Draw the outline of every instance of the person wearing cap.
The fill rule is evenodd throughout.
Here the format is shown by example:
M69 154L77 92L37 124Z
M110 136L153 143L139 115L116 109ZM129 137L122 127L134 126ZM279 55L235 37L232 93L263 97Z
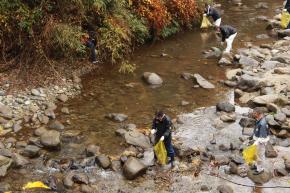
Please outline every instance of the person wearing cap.
M263 111L259 108L254 109L254 110L252 114L256 121L256 124L254 129L253 136L252 136L255 142L254 143L257 147L257 156L256 154L257 159L255 164L253 165L252 169L255 169L254 174L258 175L259 174L260 174L265 171L264 170L263 165L264 165L265 157L266 145L270 139L269 136L269 128L265 117Z
M218 33L220 33L222 41L221 44L223 45L225 41L227 44L227 46L224 52L226 53L230 53L230 50L231 52L233 42L237 35L237 30L233 27L229 25L224 25L220 26L216 28Z
M217 10L209 5L209 4L206 3L205 6L204 15L207 16L211 16L214 22L214 24L217 28L218 27L221 25L221 17Z
M155 145L158 141L159 143L159 140L164 141L165 149L166 147L168 157L170 158L169 162L171 165L171 167L174 167L174 158L175 154L172 143L171 129L172 123L170 118L161 111L160 111L158 112L157 112L155 117L153 120L151 134L154 135L155 135Z

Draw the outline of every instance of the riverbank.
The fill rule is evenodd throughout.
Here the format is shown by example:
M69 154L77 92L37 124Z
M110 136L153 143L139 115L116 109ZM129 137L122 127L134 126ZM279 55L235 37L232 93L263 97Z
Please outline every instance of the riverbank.
M28 179L37 180L45 180L52 187L56 187L57 191L65 192L64 186L71 191L77 192L80 188L83 192L140 192L149 191L154 192L158 191L171 192L196 192L209 189L215 190L217 186L225 182L214 177L210 177L202 174L218 168L217 166L223 165L227 166L230 160L234 160L234 164L241 164L237 167L243 168L241 162L239 151L242 141L238 140L241 135L241 128L238 123L240 119L247 111L241 111L236 107L237 113L220 113L216 114L215 108L204 108L193 113L180 116L177 120L177 129L174 135L175 140L174 143L178 151L179 158L176 169L170 172L162 169L158 166L149 167L146 175L132 182L125 180L122 174L121 168L122 162L126 162L129 157L136 157L141 160L148 159L152 161L152 151L143 148L130 146L123 143L122 145L126 148L124 152L119 152L124 156L100 156L99 151L103 153L102 146L100 150L95 144L87 146L86 150L79 148L78 144L83 143L87 140L83 138L83 134L76 130L64 129L62 125L54 123L50 126L49 130L58 130L61 132L48 132L47 129L40 128L36 130L31 138L27 139L25 134L32 133L24 129L20 140L9 133L4 141L4 146L1 159L4 160L1 169L23 167L20 170L16 169L10 170L1 187L6 187L8 191L14 188L20 188ZM129 125L116 133L126 138L127 133L127 142L136 146L140 146L139 142L144 142L143 147L148 145L147 130L136 129L134 125ZM278 158L270 160L280 164L282 153L287 150L278 146L288 141L278 139L276 143L280 144L274 148L280 152ZM226 177L232 178L236 181L252 184L250 180L231 175ZM35 89L38 91L33 91L33 96L44 97L45 92L41 92L41 89ZM45 105L45 110L49 110L49 114L53 117L54 105ZM197 148L191 148L195 145L190 142L196 142L200 138L202 146ZM58 153L50 149L58 149L61 144L61 150L67 150L66 154ZM125 119L127 116L109 116L109 118ZM64 114L70 114L70 108L60 110ZM228 159L228 154L236 153L238 157ZM77 77L75 77L75 82L71 81L72 85L80 85ZM287 182L287 177L278 180L283 185ZM81 153L76 156L69 156L69 154L76 151ZM208 180L212 181L211 186L203 186ZM228 124L220 121L235 121L235 124ZM208 133L213 134L216 138L208 139ZM17 179L12 188L8 188L9 184ZM201 128L205 128L206 133L202 137ZM275 57L279 52L272 52L271 58ZM212 160L214 163L213 169L208 167ZM222 175L227 167L220 167ZM223 135L229 136L229 141L225 141ZM240 187L232 186L232 188L238 192ZM137 136L145 140L133 140ZM240 190L249 192L251 190L246 188ZM69 128L70 123L66 122L65 126ZM244 175L246 170L242 170L240 174ZM228 104L229 108L233 109L232 105ZM62 100L65 101L66 97L62 96ZM250 53L256 53L251 49ZM33 163L28 165L27 161ZM236 55L236 60L240 57ZM19 153L25 157L20 157ZM33 172L28 172L29 168ZM23 175L23 179L18 178ZM56 93L63 94L66 92Z

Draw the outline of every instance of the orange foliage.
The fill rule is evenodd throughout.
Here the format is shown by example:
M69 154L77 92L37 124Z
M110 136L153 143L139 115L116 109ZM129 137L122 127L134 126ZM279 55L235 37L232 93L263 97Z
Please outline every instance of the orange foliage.
M167 6L169 11L172 15L172 16L178 20L180 24L185 25L189 25L193 22L194 18L198 13L197 12L197 5L195 0L171 0L167 1Z
M151 28L155 30L156 30L157 35L159 34L161 30L169 24L170 24L172 18L165 5L162 0L132 0L132 6L135 7L137 14L147 19Z

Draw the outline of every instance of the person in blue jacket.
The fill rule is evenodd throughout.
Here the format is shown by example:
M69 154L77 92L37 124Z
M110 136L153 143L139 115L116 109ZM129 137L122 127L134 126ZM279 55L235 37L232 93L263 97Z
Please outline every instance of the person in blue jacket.
M164 141L164 144L167 152L167 156L170 158L169 162L171 165L171 167L174 167L174 158L175 154L172 143L171 129L172 125L171 119L162 111L158 111L160 112L157 112L154 119L153 120L151 134L154 135L155 133L155 144L159 142L159 140Z
M268 125L265 117L262 110L260 108L256 108L253 112L253 117L255 118L256 122L256 123L253 134L254 143L257 147L257 156L256 154L257 159L255 164L254 165L253 169L255 169L254 174L258 175L264 172L264 167L263 167L265 159L265 156L266 146L269 140L270 140L269 135L270 133Z

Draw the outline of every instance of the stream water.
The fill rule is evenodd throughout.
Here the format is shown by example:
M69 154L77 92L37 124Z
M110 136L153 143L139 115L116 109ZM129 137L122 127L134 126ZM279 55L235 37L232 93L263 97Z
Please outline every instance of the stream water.
M64 105L69 108L71 113L68 115L64 115L58 112L58 118L64 123L69 120L70 124L66 124L66 130L81 131L82 140L77 143L64 143L61 150L49 156L56 157L70 157L75 158L80 156L83 152L88 143L98 144L101 148L101 152L110 155L118 155L124 147L121 145L125 142L113 132L122 125L106 119L105 115L109 113L123 113L129 116L129 120L121 124L132 123L136 124L138 128L150 127L152 118L156 109L162 109L173 118L177 115L183 112L190 112L197 107L214 105L227 95L227 89L217 82L224 78L225 68L218 67L216 59L209 60L203 58L202 51L211 47L219 45L213 32L201 33L200 29L196 29L191 31L181 32L175 36L163 41L159 41L152 44L146 45L136 51L132 57L130 62L136 64L137 68L134 74L126 75L120 74L117 67L109 65L104 65L97 71L86 75L82 78L83 88L82 94L72 99ZM275 9L283 2L270 0L243 0L243 6L238 7L227 1L217 1L222 4L221 10L224 10L222 17L224 24L229 24L237 28L238 34L233 46L234 51L239 47L243 47L245 42L268 42L273 40L271 38L262 40L256 38L257 35L266 33L265 28L267 24L254 18L261 15L271 17L275 14ZM216 88L212 90L207 90L200 88L193 88L193 82L184 80L180 78L181 72L198 73L215 84ZM164 86L153 89L144 83L141 79L143 72L156 72L164 79ZM26 178L39 178L39 173L29 174L25 171L19 172L13 172L7 177L5 181L20 181ZM258 2L264 2L268 3L269 9L256 9L255 6ZM191 103L186 106L180 106L182 99ZM168 56L160 56L165 53Z
M100 145L103 153L111 154L116 154L120 153L122 140L115 136L114 132L121 125L105 119L105 115L109 113L123 113L129 116L127 123L135 123L139 128L150 127L152 117L156 109L163 109L165 112L173 117L182 112L190 112L196 107L215 105L216 102L225 97L226 89L218 84L218 80L223 79L225 68L218 67L216 59L210 60L204 59L202 55L202 51L211 47L219 45L213 32L201 33L198 28L192 31L182 32L172 38L147 45L135 52L130 62L137 65L137 70L131 75L124 75L119 73L117 68L110 65L101 68L101 70L87 75L82 79L84 87L83 94L69 101L66 105L72 112L69 116L61 115L63 121L70 120L71 124L66 129L80 130L85 137L83 143L79 144L77 149L81 151L87 144L92 143ZM238 36L234 42L234 50L244 45L245 42L266 42L272 39L256 39L257 35L266 33L265 29L266 23L255 19L255 17L262 15L272 17L275 9L280 3L272 0L262 1L268 3L269 9L256 9L255 6L260 1L254 0L243 1L244 6L239 7L225 1L219 1L222 5L221 9L224 10L222 17L224 24L229 24L237 28L238 32ZM200 88L193 88L193 83L180 78L181 72L198 73L207 78L217 86L212 90L207 90ZM152 89L142 81L141 77L144 72L155 72L161 75L164 81L164 85L160 88ZM77 154L75 146L64 148L60 155ZM180 105L182 99L191 103L185 107ZM160 56L165 53L167 56Z

